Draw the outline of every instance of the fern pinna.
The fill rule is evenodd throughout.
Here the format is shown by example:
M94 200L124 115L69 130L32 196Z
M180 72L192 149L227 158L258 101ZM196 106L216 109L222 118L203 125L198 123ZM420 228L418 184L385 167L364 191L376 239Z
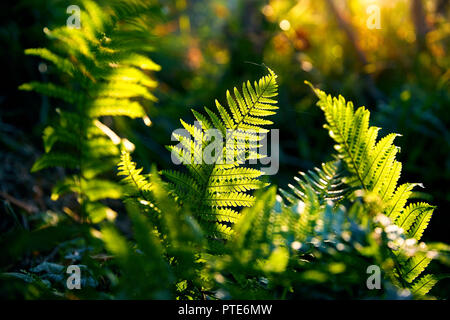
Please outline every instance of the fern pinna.
M280 192L289 203L295 203L299 199L307 199L308 190L306 189L311 188L316 193L321 204L323 205L328 201L339 202L349 190L348 186L343 182L343 174L342 161L338 160L334 160L322 164L321 168L315 168L306 172L299 172L300 177L295 177L296 185L289 184L290 192L280 189Z
M151 91L158 84L148 73L161 68L143 53L152 49L148 42L147 30L143 30L136 22L140 15L151 7L143 1L114 1L101 7L93 1L86 0L81 2L82 11L79 29L64 26L51 30L43 30L55 45L53 50L43 48L26 50L26 54L37 56L50 62L65 77L64 84L34 82L23 84L20 89L34 91L64 101L57 110L58 119L44 130L43 135L45 154L37 160L32 169L36 171L49 167L60 166L75 170L77 173L69 176L55 186L52 197L54 199L67 192L74 192L78 194L82 210L83 218L96 222L102 220L110 209L97 201L106 198L121 198L121 185L106 178L105 174L115 167L120 153L120 145L129 149L134 146L127 140L120 138L102 119L118 116L142 118L147 124L151 124L145 110L156 100Z
M324 126L328 131L330 136L336 143L335 148L339 156L345 164L348 173L344 180L350 186L362 190L366 197L376 203L375 213L387 218L385 223L388 234L398 233L402 235L397 244L390 242L396 264L395 275L402 287L409 288L414 293L420 295L426 294L431 288L430 284L437 279L431 275L424 275L418 278L429 264L433 257L432 253L418 249L406 253L398 248L405 244L414 244L419 241L430 220L432 214L435 207L425 203L413 203L405 206L412 193L412 189L419 184L415 183L406 183L398 185L402 166L400 162L396 160L396 155L400 149L392 143L398 134L391 133L380 139L376 139L380 129L369 125L370 112L364 107L359 107L355 111L352 102L346 102L342 96L332 97L322 91L311 86L319 99L318 106L323 110L327 122Z
M229 111L216 100L217 114L205 107L206 115L193 111L194 116L198 120L198 125L190 125L181 120L183 126L190 136L178 134L172 136L181 143L176 146L169 146L169 150L187 167L188 172L168 171L164 172L165 177L173 184L175 193L179 201L185 205L189 205L194 215L200 222L210 237L218 239L228 239L233 231L227 223L234 223L239 219L239 214L236 208L253 206L255 198L246 191L260 188L263 184L257 179L263 174L260 170L242 166L246 160L262 159L265 155L253 150L249 150L251 145L258 146L263 134L269 131L262 127L273 123L265 117L275 114L277 90L276 74L268 68L269 73L253 85L249 82L242 84L242 93L234 87L234 98L228 90L226 95ZM213 163L204 160L203 153L211 138L210 129L216 129L224 139L224 143L214 155Z

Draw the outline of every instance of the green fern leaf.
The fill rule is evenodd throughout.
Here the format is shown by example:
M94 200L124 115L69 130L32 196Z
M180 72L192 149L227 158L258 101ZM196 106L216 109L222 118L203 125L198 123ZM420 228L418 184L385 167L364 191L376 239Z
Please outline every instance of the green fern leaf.
M402 228L407 232L408 236L412 226L416 223L417 224L417 230L413 231L414 234L419 233L419 228L423 232L427 222L431 217L432 212L434 209L434 207L426 203L415 203L407 206L399 217L395 222L398 226ZM413 236L417 241L421 237L417 238Z
M428 266L432 259L428 257L426 253L419 253L414 256L408 259L402 268L402 275L405 280L409 282L411 282L415 280L425 269Z
M265 156L253 151L246 152L251 142L258 146L261 138L256 132L268 131L262 127L273 123L263 118L274 114L277 91L276 75L269 68L269 75L263 77L252 86L249 82L243 84L241 93L235 87L233 91L234 96L227 90L226 96L229 112L217 99L215 102L219 115L206 108L206 117L199 112L193 111L196 120L200 123L200 127L187 124L181 120L181 124L193 138L185 137L174 133L173 137L180 142L179 146L169 146L169 150L188 168L188 175L178 175L171 172L164 172L165 177L174 185L174 190L180 200L191 203L194 210L195 217L202 221L211 222L211 217L217 215L216 223L236 221L234 207L251 207L255 198L245 192L265 186L257 178L261 176L262 172L258 170L240 166L246 161L253 159L260 159ZM208 134L207 129L218 129L225 138L224 147L216 154L215 163L205 163L202 157L204 149L211 138ZM214 233L213 237L223 232L222 227L214 226L204 227ZM232 218L222 214L232 212ZM224 233L229 236L228 226ZM189 185L195 186L190 190ZM217 208L223 211L218 212Z
M411 288L411 293L414 295L419 296L423 296L427 294L434 286L438 281L437 277L431 274L423 275L420 279L415 282Z
M295 177L298 186L288 185L292 193L291 195L287 195L286 199L291 203L296 202L295 198L305 200L307 192L307 186L311 187L317 195L322 206L328 201L337 202L342 199L348 190L343 181L343 174L340 160L323 163L321 169L315 168L305 173L299 171L300 177ZM282 194L286 195L286 191Z
M377 141L379 128L371 127L369 123L370 112L363 106L354 111L353 103L347 101L341 96L334 98L315 88L308 83L319 98L318 105L325 113L326 123L325 127L336 144L335 148L338 152L339 157L343 159L349 174L345 181L352 187L363 189L366 193L378 195L380 211L399 227L404 229L407 238L420 239L431 217L434 207L424 203L412 204L405 208L406 204L412 193L412 189L419 184L411 183L406 183L396 186L401 174L402 164L395 159L400 149L392 143L399 134L389 134ZM407 282L411 282L419 276L432 260L426 254L420 251L403 263L398 276ZM309 179L309 185L318 187L317 179ZM298 196L305 196L303 192L298 192Z
M407 235L409 238L413 238L417 240L418 241L420 240L426 227L427 227L432 215L433 212L435 207L429 206L424 209L420 211L420 212L416 217L410 229L408 230Z
M62 166L75 169L79 166L79 161L71 155L67 154L53 152L51 153L45 154L35 162L31 169L31 172L35 172L49 167Z
M141 1L129 1L119 0L100 6L93 1L87 0L81 2L83 20L80 29L70 29L64 26L51 30L46 29L45 33L52 41L52 50L44 48L26 49L25 54L37 56L52 63L58 71L67 75L63 86L53 83L30 82L20 86L20 90L33 91L67 102L62 106L68 111L57 111L59 119L44 130L43 140L46 154L36 161L32 168L32 172L49 167L60 166L78 170L75 179L79 184L70 183L72 176L55 187L53 198L62 192L75 192L80 193L81 208L101 212L93 202L106 198L118 198L122 189L114 182L96 178L101 174L111 170L118 161L121 146L131 146L97 118L104 116L126 116L132 118L142 118L146 124L150 123L141 100L157 101L151 90L158 85L149 71L158 71L161 67L140 52L148 50L148 45L143 45L148 39L147 31L137 27L141 14L152 6Z

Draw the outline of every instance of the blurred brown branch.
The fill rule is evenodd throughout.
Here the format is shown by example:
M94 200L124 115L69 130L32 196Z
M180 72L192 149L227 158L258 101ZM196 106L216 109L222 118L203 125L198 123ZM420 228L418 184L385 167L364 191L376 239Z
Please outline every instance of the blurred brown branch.
M335 18L339 26L344 32L346 35L356 54L361 65L361 69L369 63L366 56L359 44L358 37L351 24L345 16L344 14L339 11L335 4L333 0L325 0L332 14ZM359 72L365 81L368 93L373 100L378 101L384 101L386 100L383 95L378 89L375 85L373 78L368 74L364 72Z
M421 0L411 0L411 13L414 26L416 35L416 39L419 51L426 50L426 43L425 39L428 32L429 28L426 22L424 9L423 4Z
M33 205L31 205L21 200L17 199L10 195L1 191L0 192L0 196L12 203L18 207L24 210L29 214L38 212L39 211L37 207Z

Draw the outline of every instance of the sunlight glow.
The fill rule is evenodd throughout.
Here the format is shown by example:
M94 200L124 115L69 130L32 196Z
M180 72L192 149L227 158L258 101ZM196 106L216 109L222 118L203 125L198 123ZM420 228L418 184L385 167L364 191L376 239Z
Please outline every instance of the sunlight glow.
M285 31L289 30L291 26L290 22L287 20L285 19L281 21L279 25L282 30Z

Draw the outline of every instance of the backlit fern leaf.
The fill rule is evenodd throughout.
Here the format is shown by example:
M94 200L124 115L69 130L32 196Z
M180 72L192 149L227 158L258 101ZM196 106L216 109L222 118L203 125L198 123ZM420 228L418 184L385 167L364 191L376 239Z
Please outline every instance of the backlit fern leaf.
M98 118L105 116L126 116L132 118L142 118L147 124L151 123L146 114L146 109L155 98L151 91L157 84L148 71L156 71L161 68L141 52L148 51L148 46L142 44L143 40L148 38L148 31L137 23L140 15L152 7L144 1L138 0L129 1L115 0L101 6L93 1L85 0L81 2L82 11L81 28L77 29L64 26L52 30L44 29L46 34L52 41L52 49L43 48L27 49L26 54L36 56L49 62L62 74L66 75L68 80L64 84L33 82L20 85L21 90L34 91L63 101L62 110L57 109L58 119L44 130L43 140L46 153L33 165L32 172L50 167L60 166L76 170L76 174L68 177L54 188L52 198L55 199L67 192L78 193L82 211L81 215L90 214L87 209L97 207L89 203L106 198L117 198L122 188L115 183L97 177L113 168L118 160L121 146L133 148L127 140L121 138ZM93 195L93 190L98 190L97 195Z
M377 137L379 128L369 126L370 112L364 107L360 107L355 110L352 102L346 102L342 96L332 97L308 83L319 98L317 105L323 110L326 120L324 127L328 130L330 136L336 143L335 148L338 152L339 157L343 160L349 173L346 182L352 187L362 189L368 193L377 194L382 212L395 224L404 230L406 238L412 238L419 241L431 217L434 207L424 203L415 203L405 207L414 187L421 184L407 183L397 186L402 166L396 159L399 148L393 144L394 140L399 134L389 134L378 140ZM408 259L400 259L400 265L397 276L410 283L422 273L431 261L427 254L420 251Z
M428 266L432 259L428 257L426 253L418 253L412 257L407 260L402 266L402 276L406 281L411 282L415 280L425 269Z
M124 150L121 155L121 160L118 165L118 175L123 177L122 182L128 186L136 193L143 191L145 192L150 190L150 183L141 173L143 169L141 168L136 168L136 163L132 162L131 157L129 153Z
M415 203L407 206L400 217L397 219L396 224L405 230L407 234L408 238L415 238L418 242L431 217L434 207L426 203Z
M174 189L182 202L189 202L195 216L202 224L213 238L228 238L232 231L227 225L225 229L222 222L235 222L238 216L238 212L231 208L250 207L254 202L254 197L245 192L264 186L258 179L262 174L260 170L244 167L240 165L251 159L259 159L265 156L253 150L246 149L259 147L260 133L268 131L261 127L273 123L263 118L275 113L276 107L277 86L275 73L269 69L269 74L253 84L247 82L242 85L242 92L235 87L233 91L234 96L227 90L226 97L228 105L228 111L217 99L215 103L218 111L218 115L205 107L206 116L193 110L194 116L198 122L194 125L190 125L180 120L188 135L173 134L173 138L180 142L177 146L168 147L174 156L188 168L188 174L176 174L171 171L164 172L167 179L174 185ZM213 157L215 161L207 162L203 157L205 148L209 143L211 138L208 129L217 129L224 141ZM211 227L211 222L216 215L215 227ZM220 235L225 231L225 236Z
M237 248L244 248L248 249L252 248L256 248L267 243L272 243L274 234L278 224L276 223L277 215L273 210L276 200L275 193L276 189L273 187L264 192L260 192L258 197L253 207L244 209L242 212L242 217L235 227L236 229L236 236L230 244L234 251L238 251Z
M412 285L411 291L413 295L418 296L423 296L427 294L433 287L438 281L437 277L431 274L427 274L423 276Z
M300 177L295 177L297 184L296 186L290 184L288 185L291 190L290 193L280 189L281 192L290 203L295 203L297 198L300 199L305 200L307 193L307 186L311 187L317 195L320 203L323 205L328 201L337 202L343 198L348 189L348 188L343 181L342 162L340 160L323 163L321 168L314 168L314 170L309 170L305 173L299 171Z

